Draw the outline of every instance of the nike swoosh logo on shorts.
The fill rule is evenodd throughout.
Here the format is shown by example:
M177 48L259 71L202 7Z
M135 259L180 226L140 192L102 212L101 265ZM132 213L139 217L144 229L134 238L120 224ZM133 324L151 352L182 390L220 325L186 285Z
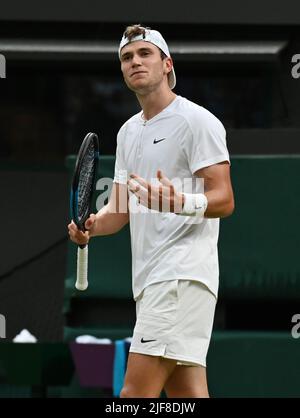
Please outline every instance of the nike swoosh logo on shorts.
M140 341L142 342L140 343L146 343L156 341L155 339L149 340L144 340L142 337Z
M156 144L168 138L163 138L161 139L154 139L153 144Z

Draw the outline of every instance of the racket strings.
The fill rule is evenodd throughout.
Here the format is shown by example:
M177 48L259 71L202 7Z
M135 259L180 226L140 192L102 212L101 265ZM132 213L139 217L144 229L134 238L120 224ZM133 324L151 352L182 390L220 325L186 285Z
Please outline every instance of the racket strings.
M92 193L93 181L95 165L95 149L92 141L91 142L84 156L81 169L79 178L78 191L78 218L80 222L86 215L89 208L89 197Z

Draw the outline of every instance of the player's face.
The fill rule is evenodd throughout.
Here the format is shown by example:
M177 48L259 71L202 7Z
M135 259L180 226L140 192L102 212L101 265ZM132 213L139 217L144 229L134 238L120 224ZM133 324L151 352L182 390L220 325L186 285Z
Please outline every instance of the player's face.
M171 60L168 58L162 60L159 48L149 42L141 41L135 41L123 47L121 54L121 68L125 82L130 89L138 93L146 93L153 90L165 80L167 81L167 75L170 70Z

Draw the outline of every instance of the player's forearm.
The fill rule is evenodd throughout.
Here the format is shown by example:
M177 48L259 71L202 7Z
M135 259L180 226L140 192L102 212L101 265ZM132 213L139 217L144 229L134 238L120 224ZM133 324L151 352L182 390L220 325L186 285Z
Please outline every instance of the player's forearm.
M232 214L234 210L234 200L233 195L230 191L226 192L218 190L211 190L211 191L204 192L208 202L207 208L204 215L207 218L221 218L226 217Z
M128 213L117 213L111 208L109 204L103 207L96 215L96 219L95 224L91 232L90 236L108 235L116 233L120 230L129 222L129 218Z

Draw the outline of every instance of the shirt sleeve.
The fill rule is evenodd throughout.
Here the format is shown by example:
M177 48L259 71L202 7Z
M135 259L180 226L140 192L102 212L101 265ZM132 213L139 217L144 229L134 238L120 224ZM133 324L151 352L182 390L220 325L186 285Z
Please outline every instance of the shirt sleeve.
M193 174L198 170L227 160L230 163L229 155L226 143L226 132L223 125L212 113L202 107L200 111L195 113L188 122L190 127L191 134L185 144L188 161L190 169Z
M115 162L114 179L113 181L116 183L125 184L127 184L127 172L124 159L123 145L122 136L123 138L121 131L119 131L117 139L117 143L116 158Z

